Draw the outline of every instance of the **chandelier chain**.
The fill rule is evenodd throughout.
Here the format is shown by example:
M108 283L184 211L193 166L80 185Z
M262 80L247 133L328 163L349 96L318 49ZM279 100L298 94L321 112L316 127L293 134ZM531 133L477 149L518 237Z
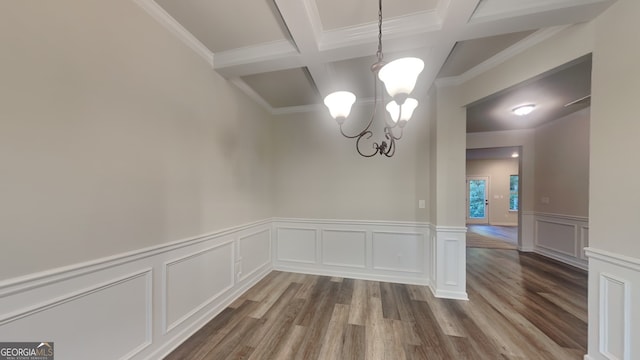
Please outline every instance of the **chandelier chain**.
M382 46L382 0L379 0L378 24L378 31L379 29L378 38L378 49L376 54L378 59L378 62L382 61L383 57Z

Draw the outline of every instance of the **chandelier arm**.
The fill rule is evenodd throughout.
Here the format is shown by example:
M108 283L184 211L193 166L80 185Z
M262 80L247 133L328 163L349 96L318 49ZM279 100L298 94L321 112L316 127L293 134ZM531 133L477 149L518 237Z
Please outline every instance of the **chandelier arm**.
M373 144L374 151L370 154L364 154L360 149L360 140L366 135L368 135L367 139L371 138L373 134L370 130L365 130L359 135L357 140L356 143L356 149L358 153L362 156L367 158L375 156L378 153L379 145L376 143Z
M389 141L388 148L384 149L386 150L379 153L387 157L391 157L394 155L395 151L395 141L396 139L390 127L385 127L384 131L385 135L385 136Z

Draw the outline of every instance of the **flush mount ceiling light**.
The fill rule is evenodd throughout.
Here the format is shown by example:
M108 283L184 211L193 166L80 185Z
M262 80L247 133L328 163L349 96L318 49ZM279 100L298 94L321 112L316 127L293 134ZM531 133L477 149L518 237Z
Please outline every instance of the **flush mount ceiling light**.
M512 153L511 157L514 158L518 158L519 156L520 155L516 152Z
M343 125L351 110L352 105L356 102L356 97L353 93L346 91L339 91L332 93L325 97L324 102L333 118L338 122L341 134L347 138L356 139L356 150L362 157L372 157L377 154L392 157L395 152L395 141L402 137L403 129L409 120L418 104L417 100L409 97L415 86L417 78L424 68L424 62L420 59L413 57L401 58L388 63L383 61L382 42L382 0L379 0L378 25L378 39L377 62L370 67L374 77L374 101L371 117L366 127L356 135L349 135L344 132ZM369 139L373 136L371 129L376 112L379 103L385 103L384 94L379 91L380 82L384 83L387 92L392 100L387 103L386 108L391 121L384 118L384 140L380 143L374 142L372 146L373 152L362 151L361 142L362 138Z
M512 109L513 113L519 116L523 116L527 115L533 111L536 105L532 104L525 104L527 105L522 105L514 108Z

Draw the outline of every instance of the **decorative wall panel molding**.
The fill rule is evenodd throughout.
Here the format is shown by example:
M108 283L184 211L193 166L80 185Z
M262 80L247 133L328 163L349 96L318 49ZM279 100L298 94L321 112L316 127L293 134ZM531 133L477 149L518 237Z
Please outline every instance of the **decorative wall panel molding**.
M272 270L271 249L272 220L268 219L204 235L76 265L0 282L0 340L5 341L40 341L44 339L55 342L56 359L80 359L88 356L92 359L161 359ZM244 268L245 274L238 273Z
M466 292L466 227L453 227L437 226L433 228L435 232L434 252L435 256L432 260L435 265L435 284L431 285L436 297L464 300L468 300L468 296Z
M557 260L586 270L588 266L584 252L584 248L588 246L588 218L568 215L543 213L534 213L534 251Z
M163 332L167 333L218 298L224 293L232 288L234 284L234 265L233 238L213 246L179 258L166 263L163 268ZM194 276L198 285L194 287Z
M635 339L635 335L640 327L640 310L637 305L640 301L640 259L632 258L626 256L588 247L585 251L589 259L588 314L589 334L588 355L584 358L596 360L613 359L628 360L640 358L640 344Z
M274 268L278 270L334 276L425 285L430 285L430 231L427 224L411 222L358 221L313 219L274 219Z

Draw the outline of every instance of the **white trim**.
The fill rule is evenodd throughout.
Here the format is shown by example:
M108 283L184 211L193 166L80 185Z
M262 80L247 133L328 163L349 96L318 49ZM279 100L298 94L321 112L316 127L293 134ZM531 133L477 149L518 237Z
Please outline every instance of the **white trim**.
M566 255L552 249L540 246L538 246L532 251L538 254L561 262L574 267L587 271L588 269L588 263L569 255Z
M49 309L80 298L103 290L123 283L142 276L146 276L150 275L152 270L150 268L132 273L89 288L67 294L58 298L51 299L40 304L21 309L16 312L5 314L0 319L0 326Z
M4 314L0 321L0 327L5 326L8 324L39 313L47 311L62 305L85 297L90 295L97 294L103 291L142 277L145 279L145 341L134 348L122 357L125 359L131 358L152 345L153 340L152 335L153 318L152 305L152 268L146 268L123 276L86 288L77 291L73 291L57 298L49 299L39 304L26 307L12 313Z
M166 334L182 324L196 313L209 305L219 297L234 287L235 283L235 262L232 258L230 262L231 266L230 272L231 276L229 280L229 285L210 297L170 324L168 324L168 308L169 290L168 273L171 266L178 264L197 257L222 247L231 245L232 257L235 257L234 240L232 239L214 245L165 262L162 267L162 310L163 308L162 323L163 333Z
M5 280L0 282L0 298L26 291L36 288L75 278L87 274L111 268L138 260L174 250L180 248L204 242L219 237L262 225L270 224L270 218L220 230L206 234L153 246L128 252L105 257L98 259L52 269Z
M175 349L199 330L207 323L217 316L221 312L231 304L244 293L261 280L273 270L272 268L265 269L254 278L242 284L234 290L227 296L221 300L219 304L209 310L197 319L193 321L182 330L177 333L168 341L162 344L148 356L142 359L149 360L154 360L163 358Z
M640 353L640 344L636 341L633 332L640 324L640 314L635 307L637 300L640 296L640 259L628 257L628 256L590 247L584 250L589 260L589 284L588 288L589 318L589 338L588 359L610 359L627 360L636 359Z
M0 338L6 338L11 334L20 334L31 331L26 326L31 316L46 311L48 321L63 322L77 314L73 306L57 307L77 299L91 299L91 304L109 304L112 292L105 292L101 290L111 289L120 284L127 284L125 291L134 289L137 295L133 303L139 316L129 322L125 321L117 326L135 331L142 344L129 344L122 351L128 353L121 358L150 359L161 358L198 330L273 269L270 251L268 262L262 265L256 264L255 271L238 281L236 275L238 244L242 239L258 234L268 234L267 238L260 237L261 241L268 241L271 250L272 220L268 219L214 232L210 234L160 245L79 264L64 267L4 281L0 290ZM229 254L230 277L220 284L225 290L212 289L216 294L210 297L208 293L203 295L203 302L185 305L169 326L167 317L168 285L167 267L222 248L225 258ZM97 332L89 327L79 336L71 325L61 325L56 331L59 337L80 336L79 340L96 341ZM138 307L144 307L144 315L138 311ZM199 271L190 267L187 271ZM129 296L121 291L120 296ZM199 286L198 280L192 286ZM96 322L95 327L103 325ZM210 274L203 281L214 275Z
M530 212L533 214L538 217L542 217L572 221L580 222L584 222L588 223L589 219L588 217L574 215L570 215L554 213L534 212Z
M640 272L640 259L634 258L619 254L591 247L585 248L585 252L588 258L592 258L609 263L610 264L636 271Z
M467 231L467 227L453 226L435 226L434 229L439 232L458 233L465 233L465 235Z
M431 285L432 291L436 297L449 298L463 300L469 300L466 290L466 227L444 226L435 226L435 240L431 248L433 253L431 260L435 269L435 273L433 277L435 280Z
M384 26L385 38L391 39L408 34L416 35L436 31L442 29L442 22L435 10L426 10L406 15L385 19ZM371 33L377 33L378 22L373 22L349 27L323 31L319 38L318 45L319 50L322 51L359 45L376 42L376 38L372 38Z
M467 301L469 300L468 295L465 291L453 291L434 289L436 288L431 287L432 292L435 297L439 298L450 299L459 300L463 300Z
M159 5L153 0L132 0L140 7L163 26L172 33L187 46L190 48L206 61L213 69L214 66L214 53L210 50L191 33L169 14Z
M215 54L215 69L224 68L234 66L280 59L285 58L290 59L300 55L294 45L288 40L278 40L276 41L222 51Z
M276 270L297 272L310 274L345 277L378 281L392 281L403 283L426 285L430 284L430 261L430 225L425 223L389 221L307 219L287 219L279 218L274 220L274 242L273 265ZM364 241L354 242L348 253L341 254L341 264L325 261L324 246L324 236L329 232L358 233L363 235ZM292 248L281 248L280 234L283 229L315 231L314 243L307 237L303 243L289 243ZM397 253L389 254L379 249L374 253L375 235L384 236L379 246L389 247L389 236L407 241ZM411 264L405 267L395 266L397 255L411 257ZM311 252L315 252L315 262L309 261ZM284 259L282 254L288 254L289 258ZM364 253L364 266L361 265Z
M609 339L610 335L606 330L605 326L611 322L609 318L609 311L613 308L619 309L619 304L610 304L610 301L617 300L622 302L622 314L620 317L623 321L623 360L630 360L630 301L629 282L611 274L601 272L599 278L600 288L599 315L600 333L599 350L607 359L616 359L616 356L608 352L609 346ZM611 284L622 286L623 295L623 299L613 299L609 292Z
M405 227L428 228L432 225L426 222L398 221L366 220L333 219L320 219L298 218L275 218L272 220L276 223L280 222L289 223L314 224L323 224L321 225L329 224L348 225L371 226L388 226L393 227L398 226ZM466 232L466 227L445 227L447 228L464 229Z
M252 277L263 269L268 267L270 268L272 263L272 259L270 255L272 252L272 231L270 227L268 228L253 232L243 236L238 236L237 247L235 254L235 266L239 265L241 269L236 269L236 282L243 282L248 278ZM241 244L244 239L258 235L263 233L267 233L268 241L269 242L268 259L265 263L259 265L253 270L249 274L243 275L242 266L242 259Z
M294 266L282 265L276 265L273 270L290 272L313 275L337 277L373 281L394 282L394 283L415 285L426 286L430 285L429 279L413 278L383 274L365 274L357 272L349 272L349 269L318 269L320 268L312 269L302 269Z
M585 236L585 229L588 229L588 217L562 214L535 212L527 212L527 216L533 217L533 251L537 253L584 270L588 270L588 262L584 255L583 249L586 241ZM541 243L541 236L539 233L539 227L543 224L553 224L546 230L551 232L551 238L545 237L542 239L547 239L547 243ZM566 231L561 231L557 226L563 226ZM566 232L571 232L571 237L565 236ZM564 246L554 247L557 244L564 244ZM567 249L568 245L572 246L570 250Z

